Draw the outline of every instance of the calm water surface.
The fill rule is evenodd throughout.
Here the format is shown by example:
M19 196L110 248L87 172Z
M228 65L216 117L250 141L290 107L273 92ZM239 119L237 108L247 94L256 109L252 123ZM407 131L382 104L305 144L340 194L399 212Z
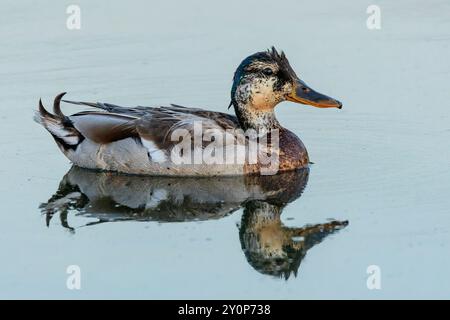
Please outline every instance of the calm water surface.
M82 11L82 29L70 32L65 26L67 1L2 1L0 29L0 147L0 256L0 298L428 298L449 298L450 294L450 144L450 4L444 0L435 0L431 6L419 1L379 1L382 11L382 30L371 31L366 28L366 8L373 2L355 0L340 4L330 1L302 4L297 1L220 2L192 1L188 3L135 1L115 3L104 1L77 1ZM316 89L344 102L343 110L322 110L285 102L276 109L280 122L302 138L314 163L308 171L264 178L182 179L145 178L98 173L72 168L45 130L31 121L40 96L48 106L56 94L66 90L70 99L101 101L132 106L174 103L224 111L228 105L232 73L243 57L273 45L285 51L299 76ZM82 273L82 290L76 291L66 289L66 267L78 264ZM372 264L381 268L381 290L368 290L366 269ZM78 107L65 105L65 113L75 112Z

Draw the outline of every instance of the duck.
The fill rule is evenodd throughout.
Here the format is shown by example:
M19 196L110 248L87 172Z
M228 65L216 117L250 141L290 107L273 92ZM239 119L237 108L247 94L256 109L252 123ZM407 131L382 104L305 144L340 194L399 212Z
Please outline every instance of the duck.
M52 113L47 111L40 100L34 119L49 132L62 152L74 165L84 168L130 174L157 176L226 176L259 174L270 175L308 167L310 162L306 148L298 136L280 124L275 115L275 107L282 102L287 101L322 108L342 108L342 102L314 90L296 75L284 52L273 48L255 53L247 57L240 63L233 76L230 107L234 108L235 116L227 113L198 108L191 108L173 104L153 107L145 106L125 107L109 103L63 100L65 92L55 96ZM90 109L67 116L61 110L61 101Z

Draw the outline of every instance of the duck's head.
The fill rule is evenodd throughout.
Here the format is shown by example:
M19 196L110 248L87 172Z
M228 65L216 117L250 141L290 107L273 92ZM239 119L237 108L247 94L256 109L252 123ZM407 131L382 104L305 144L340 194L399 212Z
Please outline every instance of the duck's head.
M247 126L253 127L252 120L247 118L261 117L270 118L268 115L273 114L273 110L277 104L283 101L289 101L321 108L342 108L342 103L337 100L316 91L309 87L305 82L300 79L292 68L287 58L283 52L279 53L273 46L271 50L256 53L244 59L239 66L234 74L230 106L234 105L238 117L244 126L248 121Z

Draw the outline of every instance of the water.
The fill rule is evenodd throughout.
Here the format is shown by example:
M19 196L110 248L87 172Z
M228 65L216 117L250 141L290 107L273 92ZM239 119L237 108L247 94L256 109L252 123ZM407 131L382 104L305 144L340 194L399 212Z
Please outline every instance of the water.
M382 11L382 30L367 30L365 10L371 1L312 3L261 1L244 4L237 1L214 3L193 0L188 4L140 1L113 3L105 1L77 1L83 14L81 31L66 30L66 2L2 1L0 31L0 121L0 195L0 297L9 298L448 298L450 293L449 259L450 217L449 207L450 153L449 142L450 4L443 0L426 6L422 1L378 1ZM48 106L56 94L66 90L70 99L103 101L126 105L153 105L175 103L223 111L227 108L233 70L245 56L273 45L285 50L296 72L312 87L344 102L343 110L322 110L285 102L276 109L280 122L302 138L314 163L309 171L271 181L250 181L243 178L190 181L120 177L74 170L45 131L31 120L40 96ZM66 267L78 264L82 273L82 290L66 289ZM381 269L381 290L368 290L366 269L373 264ZM284 248L290 252L286 259L266 259L280 253ZM78 107L65 105L64 112L75 112ZM288 280L281 270L290 269ZM269 201L260 199L269 192Z

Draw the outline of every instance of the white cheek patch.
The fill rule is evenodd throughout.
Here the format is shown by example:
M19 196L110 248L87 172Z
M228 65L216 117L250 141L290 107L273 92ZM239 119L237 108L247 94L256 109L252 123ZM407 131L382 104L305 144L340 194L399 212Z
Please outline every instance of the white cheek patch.
M147 150L148 153L150 157L153 162L162 163L166 161L167 161L167 157L165 153L162 149L159 149L153 141L148 140L141 138L141 141L143 145Z

